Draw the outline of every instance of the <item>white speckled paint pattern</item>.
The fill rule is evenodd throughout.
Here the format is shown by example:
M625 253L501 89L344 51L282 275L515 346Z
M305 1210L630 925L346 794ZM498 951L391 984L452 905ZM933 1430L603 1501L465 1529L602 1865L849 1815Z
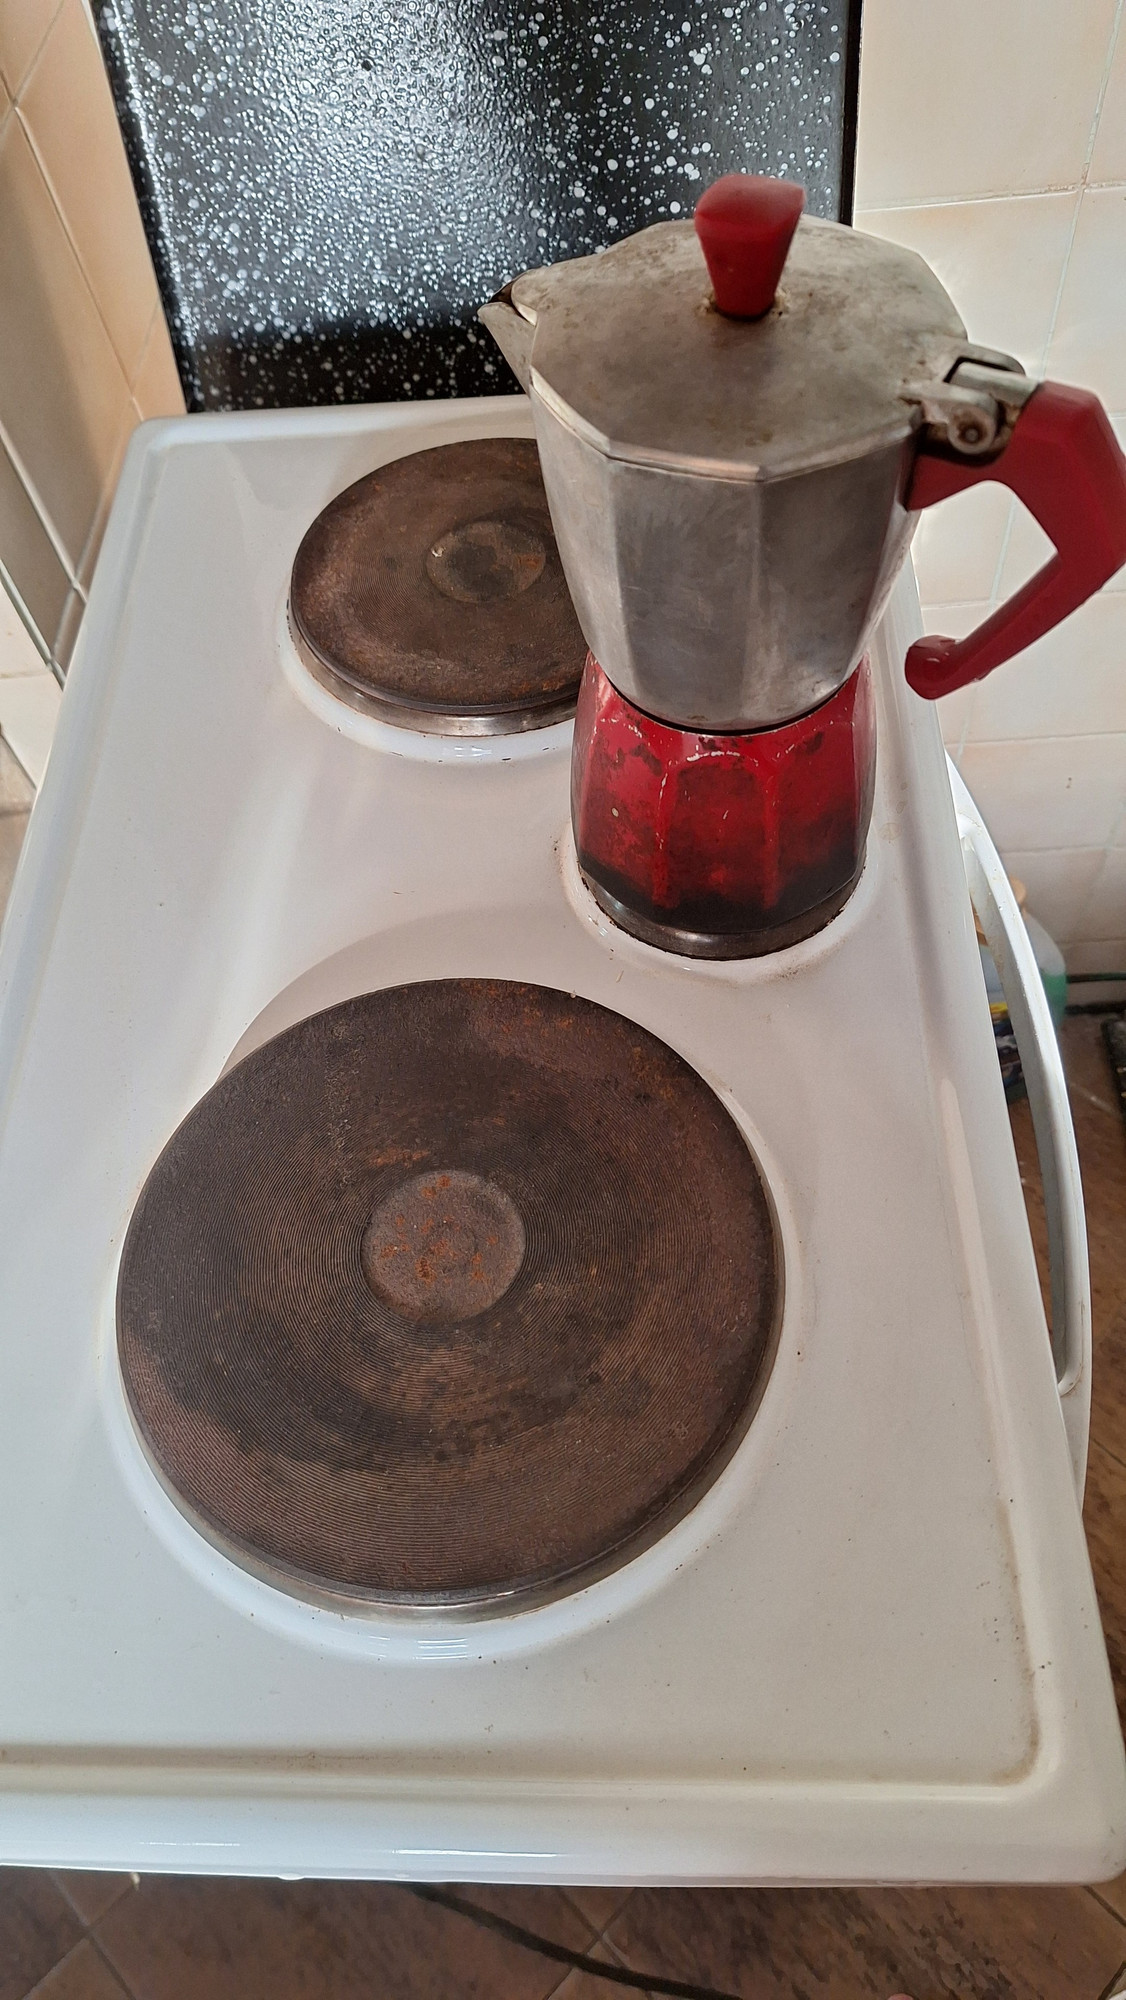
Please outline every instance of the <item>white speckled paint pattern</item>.
M846 72L847 0L653 0L642 10L624 0L591 0L579 10L564 0L414 0L393 10L366 0L255 0L251 6L105 0L98 19L191 403L208 408L398 399L508 389L507 368L474 318L478 304L524 268L592 252L654 220L689 212L706 180L736 167L786 174L806 185L811 212L835 216L839 208Z

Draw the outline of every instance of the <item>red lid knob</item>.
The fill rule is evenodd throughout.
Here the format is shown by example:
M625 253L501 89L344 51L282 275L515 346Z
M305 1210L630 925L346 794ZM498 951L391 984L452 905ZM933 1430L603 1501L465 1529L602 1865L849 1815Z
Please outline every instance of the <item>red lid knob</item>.
M763 316L771 307L794 232L804 205L804 189L784 180L733 173L716 181L700 198L693 218L712 282L717 307L724 315L751 320Z

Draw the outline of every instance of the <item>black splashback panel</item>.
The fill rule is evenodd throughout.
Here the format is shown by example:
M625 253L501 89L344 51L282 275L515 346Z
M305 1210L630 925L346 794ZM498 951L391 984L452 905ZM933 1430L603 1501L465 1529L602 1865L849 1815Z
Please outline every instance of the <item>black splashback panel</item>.
M586 0L215 0L103 0L97 20L190 408L217 409L463 395L511 389L512 376L474 316L477 305L524 268L592 251L653 221L689 212L706 181L732 169L783 173L804 183L813 214L848 213L859 0Z

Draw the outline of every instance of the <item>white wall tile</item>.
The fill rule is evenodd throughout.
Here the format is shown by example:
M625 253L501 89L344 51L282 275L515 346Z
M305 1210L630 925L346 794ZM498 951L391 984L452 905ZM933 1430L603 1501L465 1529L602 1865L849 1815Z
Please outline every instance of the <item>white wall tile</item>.
M961 640L990 615L990 602L986 599L960 603L932 605L924 603L921 608L924 631ZM977 694L977 684L970 684L941 699L937 704L945 745L957 761L964 740L967 736Z
M922 615L925 632L960 639L966 636L990 615L991 601L987 597L963 602L932 604L926 602L922 603Z
M11 812L0 816L0 924L9 898L21 850L27 821L26 814Z
M863 13L857 175L858 201L868 206L1067 186L1078 181L1084 168L1116 15L1115 0L970 0L865 0Z
M1090 939L1126 936L1126 848L1111 848L1106 853L1094 884L1084 914L1085 920L1080 936Z
M1002 856L1007 873L1024 883L1027 893L1027 909L1038 919L1061 946L1090 935L1085 925L1091 894L1103 866L1105 850L1100 847L1049 851L1009 850Z
M973 578L978 586L994 561L996 521L974 511L973 503L985 494L993 496L994 505L1008 520L1007 534L1002 536L1002 552L991 587L998 603L1014 594L1054 553L1051 541L1024 505L1011 499L1006 490L992 482L923 512L912 546L920 589L926 603L935 604L967 594L951 588L961 574ZM1103 587L1103 593L1126 594L1126 564ZM1126 434L1126 418L1114 419L1121 443Z
M1078 942L1067 947L1065 957L1069 973L1126 972L1126 934L1116 938ZM1100 988L1084 990L1073 996L1081 1001L1110 997L1121 998L1120 986L1116 991Z
M59 0L0 0L0 72L12 96L17 96L58 10Z
M128 382L134 382L157 298L156 283L102 57L82 0L64 0L20 100L20 112Z
M30 811L35 795L34 788L6 742L0 738L0 819L16 814L25 814Z
M1008 490L991 481L922 511L912 544L912 555L921 597L930 605L989 599L993 592L1013 502Z
M136 405L131 401L119 436L117 448L113 456L78 568L78 580L82 589L88 593L108 521L126 451L136 425Z
M0 583L0 678L4 678L48 671L45 663L32 640L21 618L4 587Z
M60 686L50 672L0 679L0 732L8 741L15 755L36 786L41 784L49 754L61 698Z
M965 744L960 761L961 771L999 848L1003 851L1039 851L1058 848L1099 847L1108 844L1121 816L1126 785L1126 735L1106 735Z
M78 565L125 425L133 417L128 385L21 122L13 116L0 137L0 417L73 567Z
M941 698L936 704L938 711L944 746L957 759L962 746L973 704L976 689L972 685Z
M1126 8L1121 0L986 0L864 0L856 223L920 251L949 290L974 340L1013 351L1031 371L1090 386L1115 411L1120 440L1126 445L1126 170ZM1001 843L1041 858L1039 878L1053 918L1074 906L1098 849L1113 840L1126 850L1126 566L1097 599L1016 661L940 705L943 733ZM914 553L927 629L961 637L995 603L1011 595L1051 555L1051 544L1020 505L992 487L923 518Z
M1088 173L1088 182L1126 182L1126 29L1120 21Z
M1060 299L1058 322L1047 356L1047 374L1094 390L1111 412L1126 411L1126 187L1088 189L1082 196L1073 244Z
M1062 737L1126 731L1126 593L1095 596L1054 630L979 683L970 734L977 741L996 741L1020 737ZM1122 772L1122 796L1126 804L1126 762Z
M1051 541L1022 503L1014 503L1009 534L998 575L996 593L999 602L1011 595L1051 558L1054 549ZM1103 587L1103 593L1126 593L1126 564ZM1119 417L1112 420L1121 444L1126 442L1126 419Z
M999 601L1010 596L1041 567L1049 560L1054 552L1053 544L1023 504L1014 503L1009 534L997 578L997 596Z
M917 250L930 264L950 294L973 341L1012 353L1030 370L1040 371L1047 347L1073 229L1078 194L1071 192L896 208L857 207L856 226Z
M69 576L18 471L0 441L0 561L44 641L48 645L56 627L70 584Z
M185 410L184 398L162 309L158 300L133 388L134 406L140 419L182 415Z

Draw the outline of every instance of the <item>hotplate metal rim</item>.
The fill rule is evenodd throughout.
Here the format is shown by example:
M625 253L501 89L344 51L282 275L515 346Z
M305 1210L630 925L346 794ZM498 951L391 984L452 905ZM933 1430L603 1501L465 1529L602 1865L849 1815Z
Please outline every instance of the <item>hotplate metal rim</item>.
M302 632L288 600L286 614L288 633L300 664L329 695L352 709L396 729L433 736L461 738L491 738L518 735L574 719L578 694L532 706L456 711L392 701L359 684L342 669L327 664Z
M804 1318L800 1232L767 1142L723 1081L698 1071L735 1124L759 1172L776 1246L777 1291L773 1321L752 1394L716 1469L705 1467L700 1490L630 1545L624 1559L611 1552L575 1581L564 1578L513 1601L423 1604L331 1589L260 1558L253 1559L187 1503L170 1483L147 1441L126 1392L118 1351L116 1305L126 1233L136 1194L117 1227L98 1344L99 1396L114 1459L151 1525L175 1560L240 1611L317 1646L431 1665L540 1648L608 1621L664 1589L747 1507L785 1430L786 1411L796 1387ZM235 1064L229 1060L217 1075L229 1075ZM147 1177L146 1168L137 1183L137 1196ZM443 1641L457 1648L443 1654Z

